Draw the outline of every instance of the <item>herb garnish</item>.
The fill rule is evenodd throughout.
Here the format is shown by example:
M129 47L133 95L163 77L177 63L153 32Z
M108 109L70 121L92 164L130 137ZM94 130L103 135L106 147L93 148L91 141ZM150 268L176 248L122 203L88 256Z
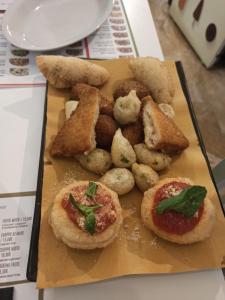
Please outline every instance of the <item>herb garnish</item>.
M85 228L92 236L95 232L95 226L96 222L95 215L92 211L92 213L88 214L85 221Z
M91 235L95 233L95 227L96 221L94 211L96 209L102 207L102 205L98 204L92 206L88 206L78 203L75 199L72 194L69 194L69 201L73 207L79 210L85 217L85 228Z
M185 189L179 194L173 197L160 201L160 202L156 208L156 210L158 214L162 214L167 210L172 210L182 214L186 217L189 218L193 217L196 212L199 208L205 197L207 193L207 191L205 187L199 186L192 186Z
M130 162L122 153L121 156L121 160L120 158L121 162L127 163L131 163Z
M91 198L94 198L95 197L98 185L94 182L92 182L90 181L87 189L85 193L85 195Z

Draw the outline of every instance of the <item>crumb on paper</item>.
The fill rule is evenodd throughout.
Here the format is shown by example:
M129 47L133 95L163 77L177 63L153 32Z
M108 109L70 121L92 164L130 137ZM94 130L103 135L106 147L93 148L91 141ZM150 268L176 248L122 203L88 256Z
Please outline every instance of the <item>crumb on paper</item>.
M129 235L126 236L126 239L130 241L134 241L136 242L140 241L141 235L140 236L140 231L138 226L135 226Z

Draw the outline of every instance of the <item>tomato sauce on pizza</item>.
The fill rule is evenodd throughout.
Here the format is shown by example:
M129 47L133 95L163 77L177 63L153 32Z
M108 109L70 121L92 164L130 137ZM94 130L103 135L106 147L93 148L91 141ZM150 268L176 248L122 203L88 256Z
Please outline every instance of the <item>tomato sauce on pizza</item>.
M202 216L204 209L204 204L203 202L194 216L190 218L185 217L182 213L174 212L176 211L170 210L166 211L161 215L157 213L156 208L160 201L167 199L176 195L180 193L184 189L190 186L186 183L173 181L173 182L164 185L156 191L154 199L154 203L152 211L151 211L153 222L157 227L169 233L180 235L184 234L192 230L199 222Z
M99 185L96 192L94 199L88 197L85 193L87 189L88 185L84 185L80 186L75 186L70 192L75 199L77 203L82 204L88 206L92 206L98 204L102 206L94 210L95 218L96 221L95 226L95 233L100 233L107 229L110 225L114 223L116 219L116 210L111 196L109 192L101 186ZM81 230L86 231L85 226L85 216L69 202L68 197L69 199L69 194L65 194L62 200L62 207L66 210L67 214L71 221L75 223Z

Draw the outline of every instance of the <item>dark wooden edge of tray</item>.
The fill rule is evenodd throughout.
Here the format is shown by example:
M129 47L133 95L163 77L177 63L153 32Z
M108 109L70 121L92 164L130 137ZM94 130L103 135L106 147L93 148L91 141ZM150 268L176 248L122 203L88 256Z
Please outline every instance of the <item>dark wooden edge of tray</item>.
M186 98L193 124L198 138L200 147L203 155L206 161L209 172L213 183L217 193L220 203L222 211L225 218L225 211L223 205L222 200L219 193L210 164L207 154L203 139L199 128L197 119L195 114L193 105L190 96L184 71L181 62L176 62L176 66L180 81L184 94Z
M43 122L41 147L39 164L39 168L37 184L36 200L34 214L30 246L27 269L27 279L30 281L36 281L37 273L38 249L39 231L40 227L41 207L42 192L43 176L44 163L43 162L44 157L45 139L45 133L47 117L47 102L48 84L47 84L45 96L45 102ZM198 137L201 150L205 158L209 171L211 178L217 192L221 207L225 217L225 212L222 203L213 175L207 155L203 140L199 129L196 117L189 93L185 76L184 71L182 65L180 61L176 62L176 66L183 92L186 98L189 110L196 133Z
M40 153L39 162L39 166L37 182L36 199L35 204L33 221L31 237L30 247L28 259L27 270L26 275L28 280L33 282L36 281L37 273L38 250L39 231L40 227L41 211L42 187L43 183L44 159L45 143L45 137L47 118L47 101L48 87L48 83L46 86L44 107L43 122Z

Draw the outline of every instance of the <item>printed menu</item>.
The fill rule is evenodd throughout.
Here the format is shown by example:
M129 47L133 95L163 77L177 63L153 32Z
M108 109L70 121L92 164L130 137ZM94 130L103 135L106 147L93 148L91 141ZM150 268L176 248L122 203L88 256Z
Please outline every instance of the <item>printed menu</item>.
M21 85L24 86L45 84L45 78L40 73L35 64L35 56L41 54L49 54L71 56L82 58L101 59L110 59L122 57L133 57L137 55L134 43L123 5L121 0L114 1L114 5L111 13L108 18L97 31L82 40L59 50L44 52L36 52L20 49L9 43L4 36L2 29L2 23L4 15L4 10L7 10L7 5L14 1L10 0L1 0L0 3L0 81L0 87Z
M0 198L0 283L6 282L17 281L26 279L26 274L27 262L29 251L31 232L34 211L35 197L20 197Z

